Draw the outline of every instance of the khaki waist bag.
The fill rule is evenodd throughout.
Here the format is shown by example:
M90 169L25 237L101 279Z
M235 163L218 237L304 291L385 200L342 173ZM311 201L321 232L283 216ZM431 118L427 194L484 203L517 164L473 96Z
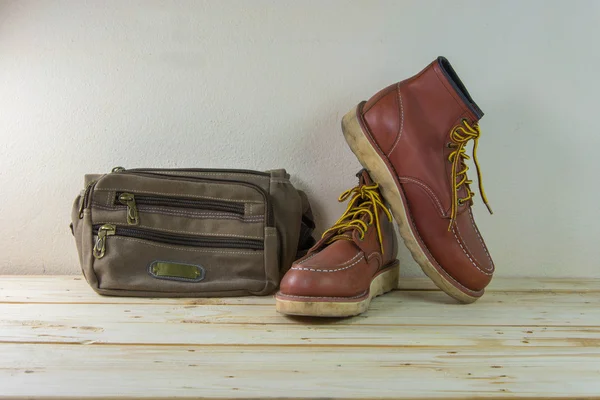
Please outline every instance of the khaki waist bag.
M205 169L131 169L115 168L110 174L85 176L86 189L75 199L72 215L72 227L84 276L95 291L105 295L162 297L190 297L264 295L272 293L277 287L281 278L295 259L303 255L314 242L311 234L314 227L310 206L304 193L294 188L284 169L263 172L240 170Z

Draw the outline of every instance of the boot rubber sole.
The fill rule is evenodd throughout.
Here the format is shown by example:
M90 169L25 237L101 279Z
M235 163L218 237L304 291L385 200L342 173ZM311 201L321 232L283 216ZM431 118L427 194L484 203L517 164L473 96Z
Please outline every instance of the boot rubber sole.
M424 244L418 239L413 227L404 196L396 183L396 179L392 174L385 161L369 140L360 123L358 113L362 103L349 112L342 118L342 131L349 146L364 168L368 170L373 180L378 183L383 196L390 205L394 217L398 226L400 235L415 260L420 266L424 272L434 283L438 287L450 296L462 303L472 303L481 297L485 291L473 291L467 288L461 289L458 283L450 276L434 261L432 257L428 257Z
M336 297L329 298L325 297L316 297L304 296L292 298L283 294L279 293L275 296L276 302L276 310L280 313L288 315L323 317L348 317L357 315L367 311L372 299L378 296L386 293L398 287L399 271L399 264L397 259L392 264L392 265L381 272L372 279L368 293L358 299L350 298L347 301L342 298Z

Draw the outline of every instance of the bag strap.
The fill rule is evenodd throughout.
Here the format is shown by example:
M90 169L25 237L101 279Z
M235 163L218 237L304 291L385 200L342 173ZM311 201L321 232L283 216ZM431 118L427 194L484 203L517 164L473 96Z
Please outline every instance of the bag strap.
M307 252L316 242L312 235L314 231L315 227L314 217L312 211L307 195L302 190L297 190L301 198L302 206L302 214L298 246L297 248L296 259L303 257Z

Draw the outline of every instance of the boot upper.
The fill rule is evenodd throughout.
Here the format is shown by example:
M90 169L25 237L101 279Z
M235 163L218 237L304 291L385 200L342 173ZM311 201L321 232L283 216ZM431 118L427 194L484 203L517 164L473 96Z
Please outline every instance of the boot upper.
M367 294L372 278L397 258L397 245L391 215L382 201L376 184L373 183L367 172L364 170L359 173L359 185L340 196L340 202L349 199L348 208L344 214L301 259L297 260L283 278L280 285L280 295L291 297L314 297L342 299L358 298Z
M465 151L472 142L476 148L480 133L478 123L483 114L445 58L440 57L414 77L385 88L359 107L361 122L379 152L388 162L388 167L392 169L407 203L411 219L422 245L442 269L466 291L480 291L490 282L494 269L494 263L475 223L471 209L474 195L470 187L471 182L467 176L469 155ZM487 204L481 181L477 159L474 157L483 201Z

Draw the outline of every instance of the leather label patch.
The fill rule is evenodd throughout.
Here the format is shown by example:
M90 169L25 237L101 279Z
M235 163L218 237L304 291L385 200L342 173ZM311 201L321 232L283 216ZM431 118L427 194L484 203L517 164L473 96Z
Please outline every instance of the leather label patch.
M155 278L160 279L188 282L199 282L203 280L205 276L205 270L202 266L168 261L157 261L152 262L148 267L149 274Z

